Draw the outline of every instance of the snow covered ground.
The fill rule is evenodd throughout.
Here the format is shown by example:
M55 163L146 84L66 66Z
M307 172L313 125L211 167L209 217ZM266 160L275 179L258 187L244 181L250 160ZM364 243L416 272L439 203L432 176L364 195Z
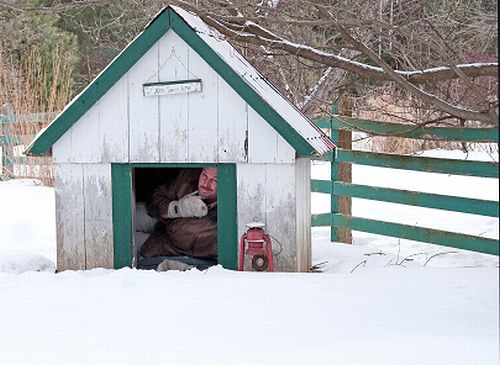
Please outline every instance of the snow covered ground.
M140 271L131 269L111 270L70 271L54 274L55 250L54 189L35 185L32 181L0 181L0 363L5 364L196 364L310 364L444 364L499 364L499 257L438 246L354 232L354 245L329 243L329 228L313 228L313 263L321 265L323 273L315 274L234 272L215 267L207 271L169 272ZM498 200L498 180L423 173L355 166L352 179L356 183ZM420 208L357 199L353 200L353 215L498 238L498 219ZM313 213L328 212L328 199L313 192ZM314 163L312 177L329 179L329 165L324 163ZM426 154L451 158L464 158L459 152L431 151ZM488 155L472 153L469 159L489 159Z

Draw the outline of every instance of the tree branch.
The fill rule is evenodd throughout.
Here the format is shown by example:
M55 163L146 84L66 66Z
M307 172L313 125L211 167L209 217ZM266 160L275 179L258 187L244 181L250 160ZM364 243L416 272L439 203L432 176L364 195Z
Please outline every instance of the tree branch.
M76 8L82 7L86 7L94 5L104 5L112 2L112 0L77 0L65 3L58 3L51 6L27 6L18 4L14 1L4 0L0 0L0 7L4 7L17 12L28 12L51 13L56 13L65 11Z
M174 0L173 3L177 3L186 9L195 13L209 25L216 29L221 33L236 41L268 46L269 48L282 50L290 54L332 67L340 68L366 78L370 78L380 81L393 81L392 77L381 67L370 65L316 49L312 47L291 42L280 36L251 21L242 20L236 23L228 21L224 22L215 19L217 15L200 10L193 5L184 1ZM456 70L450 67L445 66L421 70L404 71L396 70L391 70L410 83L415 84L432 83L459 78L456 71L459 70L461 74L473 78L483 76L497 76L498 70L498 62L490 63L464 64L456 65Z
M362 52L373 62L379 66L391 79L405 90L422 100L432 105L435 105L438 109L456 117L460 119L481 121L490 124L497 124L497 117L488 112L480 112L472 111L456 107L442 100L436 96L427 93L406 80L399 74L392 69L387 63L361 42L357 40L343 27L339 24L336 24L335 27L345 40L354 45Z
M451 67L446 66L421 70L407 71L395 70L363 43L352 36L329 11L318 5L314 5L321 13L326 14L332 19L332 25L348 44L352 45L370 59L376 66L369 65L330 53L308 46L294 43L251 21L238 22L237 25L230 22L217 20L213 14L198 9L194 6L183 1L176 1L183 4L183 7L193 11L208 24L233 40L267 46L272 49L280 49L290 54L322 64L328 67L339 68L356 74L360 76L380 81L390 81L397 84L412 95L444 112L459 119L468 120L475 120L494 125L498 123L497 111L493 108L487 111L472 111L455 106L441 99L418 88L416 84L428 83L465 77L497 76L498 68L498 63L486 63L455 65ZM232 24L228 26L223 23Z

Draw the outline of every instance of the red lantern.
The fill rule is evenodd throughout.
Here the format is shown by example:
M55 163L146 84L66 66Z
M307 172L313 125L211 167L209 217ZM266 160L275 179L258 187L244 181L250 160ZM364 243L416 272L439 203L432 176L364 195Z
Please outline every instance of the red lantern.
M252 268L256 271L263 271L267 269L271 272L275 271L274 268L271 239L264 229L266 224L253 222L246 225L248 229L240 238L240 248L239 267L239 271L243 271L244 265L245 255L252 256Z

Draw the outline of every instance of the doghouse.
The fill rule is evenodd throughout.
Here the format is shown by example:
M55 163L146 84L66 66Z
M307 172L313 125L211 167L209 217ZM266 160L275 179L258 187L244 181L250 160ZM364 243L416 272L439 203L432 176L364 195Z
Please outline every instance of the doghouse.
M57 269L119 268L136 265L135 211L151 176L172 175L180 168L216 167L218 172L218 263L229 269L237 269L239 238L246 230L246 223L265 222L267 231L282 247L281 253L275 257L276 271L307 271L310 267L310 158L314 155L322 155L335 148L330 139L285 98L216 31L208 26L198 17L177 7L168 6L158 14L140 34L33 140L26 152L31 155L52 153L56 202L57 242Z

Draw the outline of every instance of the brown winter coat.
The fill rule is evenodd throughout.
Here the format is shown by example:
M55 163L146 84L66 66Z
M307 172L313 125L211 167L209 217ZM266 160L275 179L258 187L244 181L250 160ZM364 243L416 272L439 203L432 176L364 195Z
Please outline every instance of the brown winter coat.
M162 219L161 215L166 214L171 201L178 200L184 196L198 189L198 180L202 169L183 169L171 183L160 186L156 188L148 204L148 213L162 222L155 227L155 231L146 241L141 248L142 257L165 256L174 256L185 255L203 258L217 258L217 212L216 207L209 209L207 216L200 218L184 218Z

